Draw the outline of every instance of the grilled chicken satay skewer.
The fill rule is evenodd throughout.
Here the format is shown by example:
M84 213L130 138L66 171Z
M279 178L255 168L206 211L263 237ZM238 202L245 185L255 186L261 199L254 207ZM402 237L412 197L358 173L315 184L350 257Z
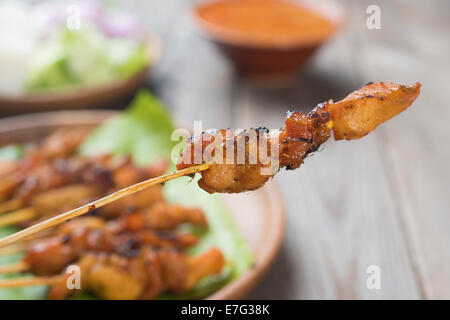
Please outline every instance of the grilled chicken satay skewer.
M21 261L16 263L5 265L1 265L0 268L0 274L5 274L19 272L23 272L28 270L29 269L29 265L25 262L23 261Z
M116 254L100 253L88 253L82 256L76 264L80 267L82 275L81 280L81 286L83 290L91 290L101 299L152 299L164 292L181 293L189 291L202 279L210 275L219 274L225 264L225 260L221 252L217 248L212 248L196 256L192 257L177 251L164 249L156 251L144 247L136 257L128 258ZM48 295L49 299L64 299L78 291L68 289L66 282L68 275L52 276L21 278L0 281L0 288L6 288L36 285L52 285Z
M32 221L48 218L55 215L86 203L98 198L105 193L94 186L85 184L83 185L71 185L48 191L35 196L30 202L30 206L0 215L0 227L17 224L26 224ZM158 186L147 189L129 198L123 199L114 206L105 207L98 211L98 215L107 218L112 218L118 216L126 208L130 206L138 208L145 208L164 199L162 189Z
M2 280L0 282L0 289L6 289L22 287L31 286L46 286L53 285L58 283L65 278L63 275L55 275L57 276L29 277L25 277L17 278Z
M0 215L12 211L20 209L23 205L22 201L21 201L18 199L13 199L11 200L6 200L2 202L0 200Z
M175 204L171 204L161 201L142 209L139 205L132 206L133 211L130 211L130 207L121 209L122 214L115 218L107 221L108 229L115 233L127 231L131 232L140 231L145 229L164 230L172 230L180 224L187 223L200 227L206 227L207 223L203 212L197 208L188 208ZM70 227L74 225L79 226L78 221L82 222L95 221L103 221L103 217L90 217L86 218L81 218L58 227L54 232L50 233L39 234L39 237L33 237L30 239L26 239L0 249L0 256L21 252L25 251L28 247L41 240L50 236L67 232ZM100 222L95 225L100 227Z
M88 199L94 199L102 194L100 190L96 186L85 184L74 184L51 190L35 195L29 202L29 206L10 212L0 215L0 227L22 223L36 219L43 215L49 215L61 212L64 208L68 209L82 204Z
M410 86L387 83L370 83L340 101L335 103L331 101L323 103L308 114L297 112L289 113L284 128L275 132L264 133L259 136L266 141L268 145L276 144L279 151L276 155L268 154L272 159L275 155L279 160L279 166L294 169L299 167L307 155L317 150L321 144L328 140L332 132L336 140L344 139L348 140L362 138L382 123L390 119L410 106L420 93L420 82ZM225 192L232 193L258 189L277 173L267 174L262 174L261 169L271 167L271 161L265 165L258 154L252 154L244 135L233 137L231 143L225 139L218 142L219 149L225 157L230 145L236 146L240 137L244 138L245 155L244 164L221 164L199 157L204 163L195 166L196 151L195 142L199 138L201 156L215 136L204 132L200 137L195 137L184 152L177 166L178 172L134 185L92 203L53 218L0 240L0 248L35 233L49 228L75 217L149 187L182 176L202 172L202 177L199 181L199 186L209 192ZM256 160L254 164L249 161L252 157Z
M145 168L138 168L133 165L129 159L124 159L123 164L111 168L98 164L92 165L91 159L83 159L80 165L80 159L67 159L59 163L56 167L71 168L73 169L64 169L59 173L54 173L54 176L64 176L64 171L68 171L69 177L59 178L47 178L55 180L62 180L71 182L77 179L84 183L68 185L35 194L28 195L26 199L22 197L19 203L28 203L30 206L15 211L0 215L0 227L7 225L21 223L44 216L50 216L75 207L97 198L105 194L108 189L127 186L161 174L165 172L167 168L167 161L157 161ZM119 202L113 207L108 207L98 213L110 217L116 216L118 212L130 203L141 208L150 206L154 202L161 201L163 197L162 191L159 187L155 187ZM28 177L29 180L33 180L33 177ZM75 179L74 176L82 177ZM16 201L20 199L14 199L11 201Z
M112 190L122 188L130 185L150 178L159 176L167 170L168 166L168 162L164 159L153 162L146 167L140 168L134 166L130 157L126 157L118 159L114 158L110 155L103 155L95 157L87 157L73 156L66 158L62 158L52 159L43 163L33 164L33 169L16 172L17 180L20 180L13 192L10 199L0 204L0 213L5 213L29 205L33 206L36 201L38 206L40 203L47 204L47 207L42 206L43 211L51 211L51 201L44 201L49 198L57 200L61 197L63 202L68 201L63 196L67 193L54 191L71 185L81 185L90 186L91 189L96 188L98 196ZM4 184L4 180L0 179L0 185ZM56 207L61 208L60 204L56 203ZM22 161L26 163L30 161L23 159ZM49 196L45 197L48 192Z
M42 240L27 248L24 257L21 262L4 266L0 266L0 273L5 273L29 271L35 275L42 276L54 275L60 273L70 264L87 252L101 252L116 253L122 255L128 255L145 246L150 246L154 248L183 250L197 244L199 238L192 234L182 234L171 231L151 230L147 229L134 232L126 232L118 234L114 234L106 228L95 228L91 229L82 227L74 229L71 233L62 234Z
M26 170L15 172L13 178L18 181L14 189L10 190L11 194L7 200L0 204L0 214L5 214L11 211L19 209L32 204L34 198L42 196L57 189L72 185L89 185L98 187L98 189L108 189L113 183L111 169L107 168L104 164L101 165L94 160L75 158L59 159L38 165L32 170ZM8 176L4 179L0 178L0 187L8 183Z
M6 211L18 209L22 205L18 198L11 201L6 201L12 196L16 190L24 181L28 177L36 170L47 163L52 161L70 156L78 149L79 145L83 142L89 131L83 128L76 129L70 129L58 130L49 136L36 146L34 146L26 151L24 156L20 160L10 163L0 165L0 199L5 202L0 203L0 214Z
M294 169L299 167L307 156L318 149L333 133L335 140L349 140L362 138L382 123L408 108L420 93L420 82L410 86L399 85L390 83L369 83L340 101L336 102L330 101L320 104L312 111L306 114L298 112L289 112L283 128L275 131L253 130L258 144L252 149L249 137L249 131L227 136L225 130L206 133L192 139L182 155L176 169L184 169L193 165L198 158L205 163L214 163L210 169L201 173L202 178L198 182L199 186L210 193L219 192L234 193L257 189L277 173L279 168ZM267 144L268 155L264 162L257 148L260 143ZM226 157L230 149L232 163L228 164ZM274 163L279 165L273 170L261 170L270 168ZM240 144L243 152L237 155ZM211 154L209 159L201 156ZM237 163L240 155L243 161Z
M211 164L202 164L181 170L155 178L150 179L122 189L109 195L80 207L54 217L44 221L25 229L8 236L0 239L0 248L1 248L42 231L58 225L64 222L95 210L108 204L134 194L138 192L174 179L182 176L191 175L206 170L212 166Z
M181 224L188 224L203 228L207 227L207 222L203 212L197 208L185 208L175 204L160 203L147 210L127 213L120 217L112 220L106 221L99 217L92 217L80 218L62 225L57 228L55 235L34 241L22 248L25 253L21 263L9 265L0 265L0 274L21 271L30 270L36 275L51 275L59 272L79 255L87 251L107 251L120 252L133 246L146 245L163 248L169 247L183 249L196 244L198 238L191 234L181 234L174 232L175 228Z
M195 208L189 209L166 203L161 203L145 213L135 212L127 214L120 218L106 222L98 217L81 218L67 223L59 227L55 237L41 240L27 252L23 261L12 265L0 266L0 273L30 271L38 276L0 281L0 288L7 288L37 285L55 285L51 288L49 298L54 299L63 299L75 292L67 289L66 282L67 275L61 274L68 265L78 258L77 265L82 269L83 289L93 289L101 298L118 299L150 299L165 291L181 293L190 289L200 280L208 275L220 273L224 264L224 258L218 249L212 249L198 256L192 258L172 249L183 249L196 243L196 237L188 234L167 233L161 230L173 230L180 224L185 223L205 227L207 223L203 213ZM138 257L128 259L123 256L135 256L135 250L144 250ZM156 252L148 246L161 248Z

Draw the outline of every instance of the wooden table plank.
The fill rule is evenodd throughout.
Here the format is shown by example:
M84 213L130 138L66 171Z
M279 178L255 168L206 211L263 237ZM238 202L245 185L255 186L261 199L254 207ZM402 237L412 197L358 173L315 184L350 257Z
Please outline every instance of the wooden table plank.
M448 86L450 41L450 5L444 1L409 1L397 2L393 5L385 0L381 5L388 6L390 10L382 10L383 22L382 30L376 32L362 31L361 38L364 42L364 62L372 65L371 69L377 79L385 78L393 81L404 82L421 81L423 85L422 93L413 108L390 124L384 127L378 136L378 142L383 152L386 170L389 176L398 213L404 227L409 244L410 253L426 298L450 299L450 293L450 202L450 172L447 167L450 162L450 150L444 141L448 141L450 130L448 125L450 93Z
M377 140L377 132L361 141L329 143L322 152L307 160L303 167L294 172L283 172L276 178L282 187L288 216L288 221L286 241L278 261L269 275L250 298L324 299L404 298L409 299L421 298L421 293L408 252L408 246L396 213L395 201L391 192L390 180L387 176ZM281 125L284 110L297 104L303 110L311 109L315 104L329 98L339 99L371 79L360 76L358 50L353 50L358 36L354 29L359 27L352 22L346 32L321 52L293 88L270 93L249 87L247 91L242 93L242 100L236 109L244 110L245 117L240 117L240 128L257 123ZM382 272L382 290L369 290L366 285L367 275L366 270L369 265L378 265ZM358 9L351 14L365 15L365 9L360 13Z

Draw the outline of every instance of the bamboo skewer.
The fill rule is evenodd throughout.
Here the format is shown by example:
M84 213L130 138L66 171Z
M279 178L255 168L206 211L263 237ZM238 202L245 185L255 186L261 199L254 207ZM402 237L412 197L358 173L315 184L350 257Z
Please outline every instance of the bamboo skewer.
M39 277L23 277L11 279L1 280L0 283L0 289L20 287L28 286L43 285L45 286L52 285L62 280L64 276L62 275L55 275L57 276Z
M0 219L0 227L11 225L25 221L36 217L36 213L34 209L29 207L27 208L21 209L1 216Z
M43 213L56 211L63 205L72 207L81 204L83 199L91 199L100 195L99 191L95 188L91 186L80 184L71 184L59 188L46 191L37 194L34 197L30 207L23 207L25 201L17 200L11 200L5 203L0 204L0 227L14 224L24 222L31 219L39 217Z
M26 250L28 245L28 243L15 243L13 244L0 249L0 256L3 256L10 255L22 252Z
M0 203L0 215L3 214L7 213L11 211L16 210L21 208L23 204L22 201L21 201L17 199L13 199L2 203Z
M3 274L17 272L22 272L28 270L29 266L24 262L17 262L19 263L10 264L2 266L0 266L0 274Z
M8 245L2 248L0 248L0 257L24 252L31 246L46 238L48 236L41 236L43 234L38 234L40 235L34 235L27 238L22 239L10 245ZM51 237L51 234L47 235ZM40 237L36 237L36 236L40 236Z
M189 175L209 169L213 164L202 164L200 165L194 166L168 174L141 182L125 188L111 194L100 199L49 219L1 239L0 240L0 248L4 247L24 238L62 223L66 221L90 212L98 208L120 199L124 197L158 184L164 183L167 181L183 176Z

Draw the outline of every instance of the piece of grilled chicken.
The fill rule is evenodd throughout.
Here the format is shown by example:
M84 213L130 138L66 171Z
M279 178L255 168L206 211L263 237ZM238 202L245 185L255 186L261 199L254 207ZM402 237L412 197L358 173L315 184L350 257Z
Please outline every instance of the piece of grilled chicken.
M362 138L381 124L408 108L420 93L421 83L406 86L392 83L373 82L352 93L342 100L337 102L330 101L319 104L315 109L308 113L294 112L288 112L284 128L277 130L252 129L230 134L227 130L220 130L204 132L200 135L192 137L186 148L182 154L177 165L178 170L202 163L213 163L212 167L201 173L201 178L198 182L199 186L208 192L234 193L257 189L264 185L280 168L295 169L299 167L307 156L318 149L320 145L327 141L333 132L335 140L349 140ZM253 147L249 141L256 141Z
M211 248L193 257L189 256L182 252L168 249L155 250L151 248L142 248L136 256L128 257L102 252L87 253L81 257L77 264L80 268L81 275L81 288L86 291L91 292L101 299L116 300L153 299L165 292L179 294L189 291L202 279L208 276L220 274L225 264L225 259L221 251L216 248ZM77 292L68 288L67 279L71 275L67 275L51 287L48 293L48 299L65 299Z
M34 275L53 275L61 272L70 264L88 251L116 253L122 255L129 255L141 247L150 245L156 248L163 248L184 249L195 245L199 238L193 234L177 232L176 228L184 223L201 228L207 228L207 222L203 212L197 208L185 208L175 204L170 204L161 202L146 210L140 210L123 213L120 217L107 221L100 217L92 217L78 218L61 225L56 230L54 235L34 241L28 246L22 260Z

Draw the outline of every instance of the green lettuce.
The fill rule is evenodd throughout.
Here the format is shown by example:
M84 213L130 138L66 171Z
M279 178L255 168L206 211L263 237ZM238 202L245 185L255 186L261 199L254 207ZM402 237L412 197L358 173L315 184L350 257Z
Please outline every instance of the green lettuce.
M31 286L29 287L25 287L4 289L0 289L0 300L30 300L41 299L45 298L46 294L46 287L42 286ZM22 253L19 253L11 255L0 255L0 265L4 265L14 263L20 261L23 255ZM2 227L0 230L0 238L1 238L18 231L17 227ZM13 273L9 274L0 275L0 280L22 276L24 276L19 273Z
M71 30L64 28L52 35L39 46L31 58L27 75L26 89L31 92L50 90L68 89L81 86L93 86L107 83L116 80L129 78L145 68L149 63L149 56L147 48L141 43L133 39L119 38L108 38L93 26L87 26L79 30Z
M97 128L80 148L80 154L91 155L107 152L119 155L131 154L137 165L144 165L156 159L163 157L170 158L172 148L179 142L170 140L174 127L169 114L161 102L147 91L139 91L128 110L109 120ZM180 203L187 206L197 206L203 208L209 223L208 231L185 227L191 232L201 235L201 241L187 252L194 255L212 246L218 247L224 254L227 260L227 265L221 275L209 277L200 282L192 291L181 296L163 295L160 299L201 298L215 291L227 283L240 276L250 268L253 262L251 250L236 226L228 209L218 195L211 195L199 188L195 180L199 178L182 177L178 179L167 182L164 187L165 195L170 202ZM0 298L44 298L37 292L20 291L14 295L10 293L4 293ZM74 297L74 299L85 299L92 298L89 294L83 293ZM173 164L170 170L174 169Z
M23 153L23 145L11 144L4 147L0 148L0 161L10 161L15 160L21 157Z

